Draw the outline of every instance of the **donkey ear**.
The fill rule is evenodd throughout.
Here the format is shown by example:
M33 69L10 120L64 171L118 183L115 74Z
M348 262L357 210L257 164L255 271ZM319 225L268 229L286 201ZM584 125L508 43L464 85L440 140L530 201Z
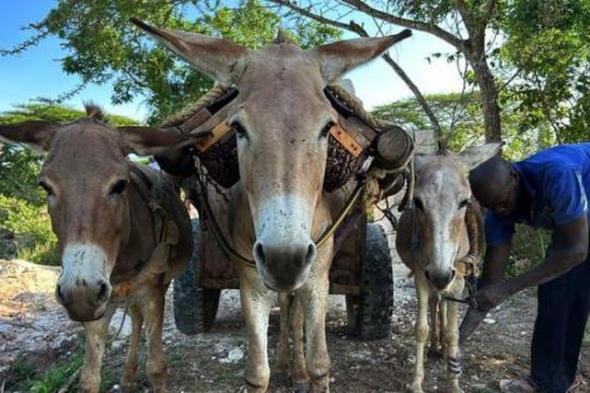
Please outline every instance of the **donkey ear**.
M185 135L174 130L162 128L143 126L126 126L117 128L120 134L120 144L123 151L127 154L131 152L144 156L155 155L161 154L172 149L177 149L186 147L194 144L194 140L190 139Z
M346 72L379 56L393 45L406 38L412 35L411 31L406 29L399 34L377 38L363 38L340 41L308 50L311 55L316 58L320 65L323 78L327 84L332 83Z
M52 139L58 127L53 123L42 121L28 121L10 125L0 125L0 142L13 143L20 143L28 145L34 150L43 152L48 150Z
M462 151L458 156L459 160L470 170L476 167L482 163L497 155L504 144L504 141L499 143L488 143L478 146L468 148Z
M219 82L230 85L239 76L243 66L244 60L249 52L249 50L228 40L209 37L201 34L178 31L172 31L151 26L136 18L131 18L130 21L149 35L192 64L199 70Z

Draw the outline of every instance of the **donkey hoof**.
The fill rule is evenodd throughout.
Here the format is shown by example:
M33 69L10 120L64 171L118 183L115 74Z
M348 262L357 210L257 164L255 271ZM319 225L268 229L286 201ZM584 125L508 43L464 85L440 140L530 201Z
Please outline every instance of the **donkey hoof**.
M428 358L435 361L441 360L444 357L442 351L441 351L437 349L429 349L427 353Z
M294 382L293 385L293 392L296 393L311 393L311 384L308 382Z
M424 393L421 384L415 383L414 383L411 386L410 384L408 391L411 393Z
M453 383L449 384L448 388L448 392L451 393L464 393L464 392L456 381Z

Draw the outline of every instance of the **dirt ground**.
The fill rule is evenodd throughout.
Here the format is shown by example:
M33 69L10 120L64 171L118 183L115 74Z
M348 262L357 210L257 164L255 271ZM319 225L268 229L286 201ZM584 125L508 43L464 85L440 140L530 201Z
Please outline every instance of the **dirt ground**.
M63 363L80 351L81 343L80 326L68 320L64 312L52 298L57 270L18 261L0 261L0 392L24 391L18 380L24 366L34 369L33 375L39 375L55 364ZM395 278L395 308L390 338L366 343L346 336L344 299L332 295L327 322L329 352L332 360L332 391L356 393L367 392L403 392L412 375L414 354L413 324L415 304L413 283L401 263L394 263ZM211 331L203 335L185 336L175 329L169 293L164 339L169 362L170 376L170 392L236 392L243 379L246 351L245 329L239 306L238 291L224 291L216 324ZM527 292L514 297L493 312L464 349L463 374L462 385L466 392L490 393L499 391L497 383L501 378L526 376L532 327L535 313L535 292ZM114 338L106 355L103 376L106 391L118 392L117 380L121 374L123 355L130 326L128 317L121 326L123 312L116 315L111 326L113 337L120 328L120 334ZM429 360L426 366L427 374L425 392L445 391L445 364L441 361ZM271 314L270 335L270 359L274 362L279 323L277 309ZM582 352L580 372L585 379L590 379L590 336L585 342ZM273 381L271 392L290 392L286 382ZM147 391L149 386L141 372L138 391ZM590 385L584 385L581 391L590 391Z

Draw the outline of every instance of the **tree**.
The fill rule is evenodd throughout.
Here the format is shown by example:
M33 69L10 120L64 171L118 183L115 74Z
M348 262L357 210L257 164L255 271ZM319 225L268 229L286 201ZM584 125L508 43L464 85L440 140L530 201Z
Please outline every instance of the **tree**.
M483 143L485 136L485 123L480 106L480 93L476 91L467 94L455 93L427 95L426 98L433 110L437 113L442 129L444 138L452 151L460 151L465 147ZM551 146L555 141L550 125L546 122L538 122L535 127L531 127L525 114L512 110L503 111L502 119L504 139L507 143L504 152L504 156L514 160L521 159L537 150ZM415 99L406 99L376 108L373 112L375 116L394 122L404 127L408 130L428 130L428 119ZM505 99L505 105L511 108L515 106L514 102Z
M497 56L499 60L515 70L513 83L509 86L510 98L520 104L514 108L524 115L531 126L544 122L550 123L559 143L590 141L590 28L590 2L583 0L514 0L506 7L499 24L507 38Z
M144 95L151 111L149 122L156 123L194 101L211 87L212 81L185 62L180 60L167 50L155 44L128 22L130 17L137 17L158 26L225 37L252 48L258 48L270 42L276 35L280 21L278 16L255 0L244 1L236 8L224 6L213 9L208 8L205 2L182 0L122 1L118 0L61 0L43 20L32 25L38 34L12 50L4 51L5 55L18 53L36 44L49 35L55 35L63 41L63 46L70 51L61 61L65 72L79 75L84 83L102 83L113 79L114 86L113 103L129 102L137 95ZM298 26L290 35L304 47L313 46L338 37L340 33L337 29L314 22Z
M285 6L307 17L326 19L326 23L335 22L346 26L342 21L350 16L352 12L372 18L378 32L382 34L384 30L382 23L404 27L429 33L453 46L457 51L452 57L462 55L470 66L482 95L480 95L485 124L486 141L497 141L501 139L501 129L500 110L498 104L498 92L495 79L488 63L489 44L486 40L486 31L492 25L499 14L498 10L504 3L494 0L402 0L389 2L354 0L339 0L337 8L331 1L296 3L290 0L268 0L273 3ZM351 26L360 24L352 20L347 24ZM452 29L445 28L448 22L452 22Z

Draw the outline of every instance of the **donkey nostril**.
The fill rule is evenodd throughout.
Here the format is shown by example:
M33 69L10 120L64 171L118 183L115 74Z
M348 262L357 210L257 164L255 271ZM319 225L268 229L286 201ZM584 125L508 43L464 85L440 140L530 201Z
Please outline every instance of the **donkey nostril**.
M64 296L63 295L61 291L62 287L58 284L56 288L56 293L58 298L62 303L65 302Z
M99 289L97 300L103 302L107 300L108 294L108 287L106 283L102 282Z
M263 246L261 243L257 242L254 247L254 255L256 260L258 260L263 263L265 262L265 255L264 251Z
M451 279L450 281L454 280L454 279L456 275L456 271L454 268L451 273Z
M314 259L316 254L316 247L312 242L308 247L307 252L305 258L305 262L306 264L310 264Z

